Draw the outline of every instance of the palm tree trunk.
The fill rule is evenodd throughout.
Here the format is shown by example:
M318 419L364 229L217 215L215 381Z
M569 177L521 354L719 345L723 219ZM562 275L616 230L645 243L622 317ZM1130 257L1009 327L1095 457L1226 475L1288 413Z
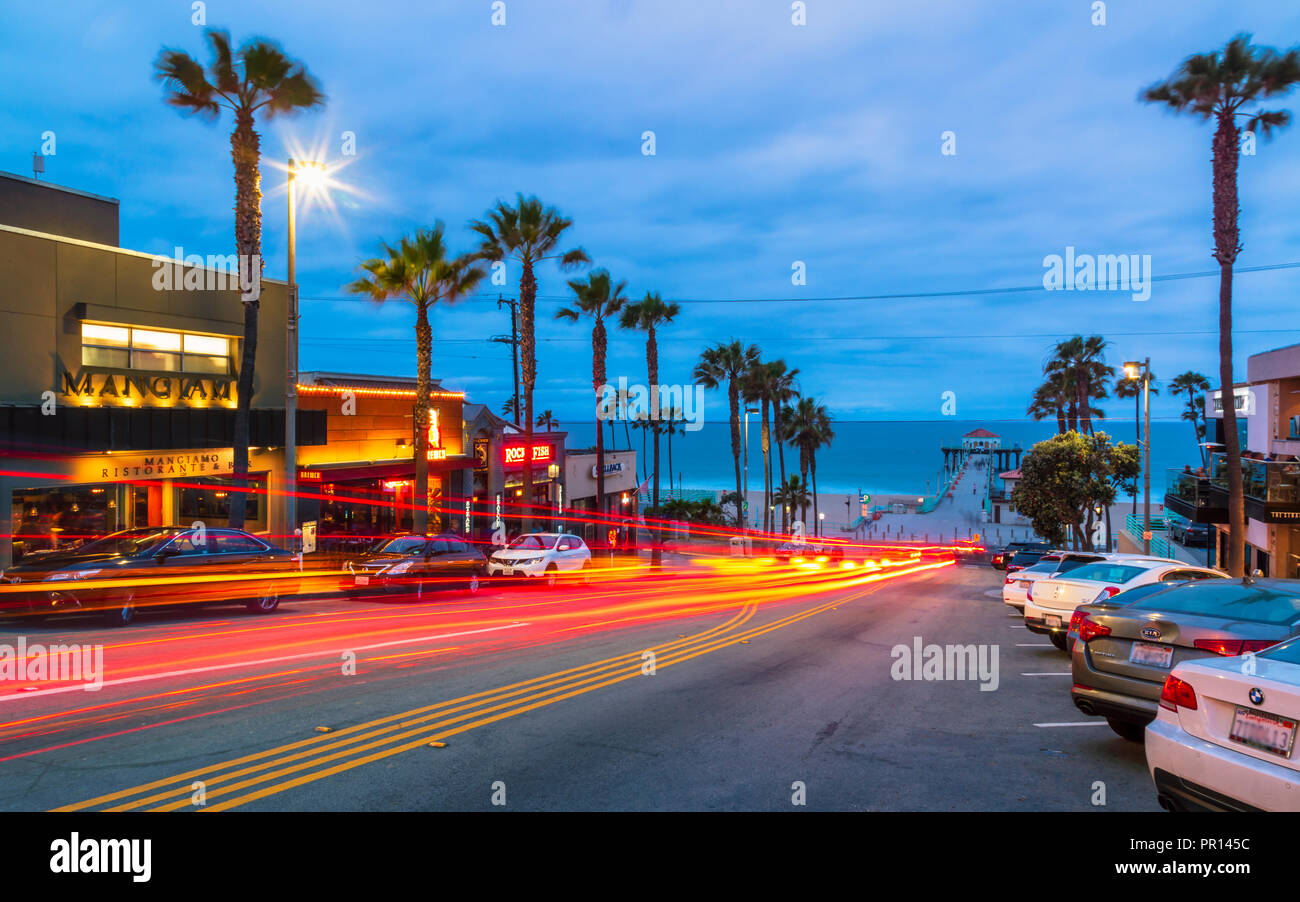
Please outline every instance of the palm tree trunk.
M429 507L427 450L428 446L429 399L431 387L431 329L428 318L427 304L417 304L417 385L414 411L415 427L415 481L413 523L412 532L419 536L427 532Z
M1241 577L1245 572L1245 535L1244 492L1234 389L1232 347L1232 288L1233 268L1239 249L1237 172L1239 155L1239 133L1231 113L1220 113L1213 143L1213 208L1215 256L1220 265L1219 322L1220 388L1228 469L1229 499L1228 574Z
M809 460L812 483L813 523L813 532L815 536L820 536L820 523L818 505L817 483L815 459L815 452L810 451L809 456Z
M786 482L786 472L784 462L784 438L782 424L780 403L774 401L774 426L778 453L779 465L780 488L784 489ZM783 503L781 507L782 513L782 533L788 532L788 516L786 507Z
M1056 416L1058 427L1058 433L1064 435L1068 431L1064 408L1059 405L1056 408Z
M532 460L534 409L534 390L536 379L535 312L536 282L531 259L524 258L520 285L520 338L525 399L525 414L523 426L525 433L525 448L522 476L523 501L522 518L522 533L532 532L533 527L533 475Z
M597 420L596 424L597 440L597 496L596 511L599 517L606 513L605 495L604 452L603 429L599 406L600 402L600 386L605 383L605 356L607 337L602 317L596 315L592 334L593 356L593 386L597 400Z
M764 532L770 534L772 530L772 519L771 504L772 486L770 421L768 399L761 398L761 445L764 463L764 489L763 512Z
M659 417L663 415L659 405L661 401L659 394L657 346L655 329L652 324L647 331L646 351L649 388L652 393L650 426L653 430L653 471L652 502L655 524L650 533L652 538L651 567L658 567L661 563L661 548L662 532L657 522L660 518L660 440Z
M254 287L251 301L244 302L244 333L237 389L237 402L234 426L232 490L229 494L228 526L241 529L245 526L249 462L249 412L254 389L255 364L258 338L259 301L261 285L260 244L261 235L260 142L251 113L241 109L236 116L236 127L231 137L231 151L235 170L236 204L235 239L240 261L247 261Z

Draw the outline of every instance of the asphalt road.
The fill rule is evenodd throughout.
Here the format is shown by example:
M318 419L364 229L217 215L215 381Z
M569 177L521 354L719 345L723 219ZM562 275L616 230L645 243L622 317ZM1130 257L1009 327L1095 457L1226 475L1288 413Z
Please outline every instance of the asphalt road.
M154 615L113 633L73 622L28 630L25 641L109 642L116 666L99 692L21 692L0 682L0 810L203 808L207 810L800 810L910 810L1094 810L1104 790L1105 810L1158 810L1141 749L1072 707L1067 656L1024 629L996 594L1002 576L987 566L945 566L871 583L860 578L812 592L763 588L759 580L734 579L731 589L694 593L676 585L650 585L643 590L507 591L405 606L362 598L291 602L270 618L223 611ZM893 648L921 645L981 645L997 653L997 689L981 692L979 679L899 680ZM341 658L350 649L358 661L351 675Z

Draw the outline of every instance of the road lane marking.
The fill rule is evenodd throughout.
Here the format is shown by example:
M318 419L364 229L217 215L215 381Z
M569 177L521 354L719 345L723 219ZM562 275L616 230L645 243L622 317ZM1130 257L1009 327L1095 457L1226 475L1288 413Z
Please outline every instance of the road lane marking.
M1056 647L1048 643L1016 643L1015 647L1045 648L1052 648Z
M401 753L479 727L640 676L642 653L638 651L560 672L342 729L329 737L318 736L57 809L81 810L139 795L147 791L167 787L166 791L118 805L109 810L135 809L167 798L180 799L151 810L173 810L189 806L190 778L218 773L207 781L209 799L381 746L388 746L359 758L354 757L322 770L316 770L207 807L202 810L224 810ZM670 666L810 618L828 609L869 594L892 577L913 574L950 565L945 563L912 567L863 581L872 584L849 598L832 600L743 633L724 635L752 617L757 607L751 604L730 621L683 640L656 647L661 654L656 667ZM230 785L215 788L211 785L353 744L385 733L390 734L363 745L344 749ZM522 695L512 700L484 709L482 704ZM253 766L229 773L229 767L261 761ZM478 709L450 719L439 719L470 708ZM452 709L452 705L475 698L479 702ZM420 726L402 733L391 733L416 724ZM274 757L299 748L293 756ZM360 733L378 725L385 725L382 729ZM415 737L400 746L391 743ZM588 678L575 681L573 674Z
M1071 676L1072 672L1045 672L1025 673L1023 672L1019 675L1028 676Z
M245 668L308 658L328 658L346 652L356 652L426 641L439 641L444 639L492 632L532 625L528 623L514 623L499 626L427 636L414 637L363 646L351 646L340 651L328 649L256 660L235 662L104 681L100 685L101 689L105 687L151 681L237 668ZM75 691L85 691L85 683L69 686L40 690L33 695L23 696L0 696L0 703L20 699L24 700Z

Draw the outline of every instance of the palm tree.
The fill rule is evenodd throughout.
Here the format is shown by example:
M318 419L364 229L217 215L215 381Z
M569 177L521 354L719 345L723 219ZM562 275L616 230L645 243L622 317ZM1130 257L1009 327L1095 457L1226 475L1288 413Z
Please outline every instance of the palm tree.
M1202 462L1202 466L1208 468L1207 450L1203 444L1206 433L1203 404L1198 402L1198 392L1208 391L1210 387L1209 379L1204 375L1194 371L1187 371L1173 378L1169 384L1170 392L1176 396L1185 392L1188 397L1187 406L1181 417L1194 425L1194 432Z
M414 415L415 433L415 496L417 504L413 517L413 533L423 534L427 529L429 503L427 449L430 394L432 390L431 357L432 330L429 320L429 309L437 303L453 303L474 290L486 273L476 265L473 254L448 259L443 222L437 221L431 230L417 230L412 238L404 236L396 246L382 244L382 256L364 261L359 267L366 273L348 286L348 291L380 303L393 299L405 300L416 307L417 383Z
M770 411L777 388L777 382L786 369L783 361L762 362L758 361L746 376L742 389L742 397L745 403L759 403L761 420L760 436L764 465L764 497L763 504L764 532L771 532L774 526L772 515L772 495L774 491L772 468L773 423Z
M1116 397L1121 399L1132 397L1135 402L1135 433L1137 444L1140 450L1143 439L1141 426L1140 409L1142 390L1142 383L1139 379L1122 376L1115 381L1115 391ZM1137 511L1137 478L1131 482L1133 510L1135 516ZM1158 394L1157 379L1153 372L1148 372L1150 382L1149 387L1151 394ZM1107 527L1109 536L1109 521Z
M709 389L717 389L725 380L728 394L732 446L737 496L743 496L740 461L741 455L741 433L739 408L741 380L760 355L756 345L744 347L739 340L734 339L728 343L720 343L704 350L692 373L695 381ZM743 529L744 507L743 501L737 505L736 525L738 529Z
M1232 326L1232 284L1234 263L1241 249L1237 181L1241 137L1236 117L1247 117L1247 132L1262 131L1264 139L1291 122L1289 111L1245 109L1262 100L1288 93L1300 80L1300 51L1292 50L1282 54L1271 48L1252 46L1249 35L1241 34L1231 39L1222 51L1189 56L1168 80L1150 86L1139 95L1144 102L1162 104L1177 113L1190 113L1204 120L1214 119L1216 126L1212 146L1214 256L1220 265L1219 304L1219 345L1223 427L1228 467L1229 501L1228 572L1235 577L1244 574L1245 513L1240 444L1233 395Z
M787 408L787 421L790 440L800 451L801 471L807 483L810 472L813 513L813 535L819 534L819 516L816 477L816 452L830 442L834 437L829 414L825 406L817 403L812 397L802 397L793 408Z
M494 262L509 259L517 261L521 267L519 304L524 400L524 424L527 446L531 448L533 429L533 395L537 372L536 358L535 311L537 287L535 267L544 260L556 259L562 268L569 269L591 262L582 248L558 251L560 240L573 223L554 208L545 206L536 196L525 198L520 192L513 207L500 200L486 215L486 219L472 222L469 227L481 236L480 257ZM523 465L524 531L532 529L533 484L531 456L526 454Z
M536 423L537 427L544 427L549 434L553 428L558 426L559 422L555 417L552 411L548 409L540 413L537 418Z
M680 312L679 304L664 302L658 292L648 292L641 301L628 304L621 312L619 323L621 327L628 329L638 329L646 332L646 355L651 401L651 418L657 421L661 415L659 408L659 387L657 329L672 322ZM659 500L660 431L657 427L654 432L652 506L658 508Z
M1054 373L1047 376L1047 380L1036 389L1027 413L1032 419L1040 421L1054 415L1057 422L1059 435L1068 432L1066 410L1069 400L1073 395L1072 388L1067 385L1067 380L1062 373Z
M556 312L555 318L576 322L583 315L593 318L592 339L592 363L593 387L597 397L597 513L606 514L604 445L602 419L609 419L613 438L613 419L609 412L598 409L601 386L606 384L607 332L604 320L619 313L627 299L623 293L627 282L613 283L608 270L601 269L591 272L586 280L571 280L568 284L575 294L574 307L564 307Z
M288 57L275 43L253 38L232 52L229 34L223 30L209 29L204 32L213 53L208 71L185 51L164 48L155 62L155 76L166 88L165 102L186 112L216 122L223 108L233 112L235 124L230 140L235 172L235 240L241 268L246 267L254 287L244 297L244 328L233 439L233 493L230 499L229 526L236 528L244 527L249 450L249 409L253 397L261 278L260 138L255 126L259 114L265 121L325 104L317 82L306 70L304 65Z
M680 409L675 407L670 409L666 420L661 423L664 432L668 437L667 447L668 453L669 485L669 493L673 496L673 473L672 437L676 434L684 436L686 431L680 424L685 422L684 412ZM680 483L677 490L680 495Z
M506 399L502 406L502 414L512 418L512 422L517 422L518 418L518 406L515 399L512 397Z
M1045 375L1062 377L1073 389L1071 429L1077 428L1081 433L1092 434L1092 416L1104 418L1103 412L1092 406L1091 401L1110 397L1106 380L1114 377L1115 369L1105 364L1104 353L1107 343L1103 336L1094 335L1087 338L1076 336L1058 343L1054 349L1054 355L1045 366Z
M809 491L807 482L801 479L799 475L791 474L774 494L774 502L783 508L783 522L789 513L788 509L797 510L801 508L806 512L809 501Z

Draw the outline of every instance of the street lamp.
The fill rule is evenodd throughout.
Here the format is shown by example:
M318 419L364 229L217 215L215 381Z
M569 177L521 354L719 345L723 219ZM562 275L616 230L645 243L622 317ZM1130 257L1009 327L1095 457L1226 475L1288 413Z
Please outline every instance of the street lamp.
M744 515L743 520L747 522L748 512L748 423L750 413L758 414L760 410L746 407L744 413L743 471L744 469L742 508Z
M287 215L288 249L287 277L288 293L286 312L286 348L285 463L285 512L286 538L292 540L297 526L296 482L296 428L298 361L298 290L296 280L296 241L295 184L299 179L310 189L323 183L326 175L325 164L314 161L297 162L289 157L287 166L288 180L288 211Z
M1144 506L1142 534L1144 553L1149 555L1152 534L1150 526L1150 441L1151 437L1149 400L1150 386L1150 357L1141 362L1124 362L1125 377L1130 380L1142 379L1143 392L1142 396L1144 415L1143 435L1137 439L1143 450L1143 462Z

